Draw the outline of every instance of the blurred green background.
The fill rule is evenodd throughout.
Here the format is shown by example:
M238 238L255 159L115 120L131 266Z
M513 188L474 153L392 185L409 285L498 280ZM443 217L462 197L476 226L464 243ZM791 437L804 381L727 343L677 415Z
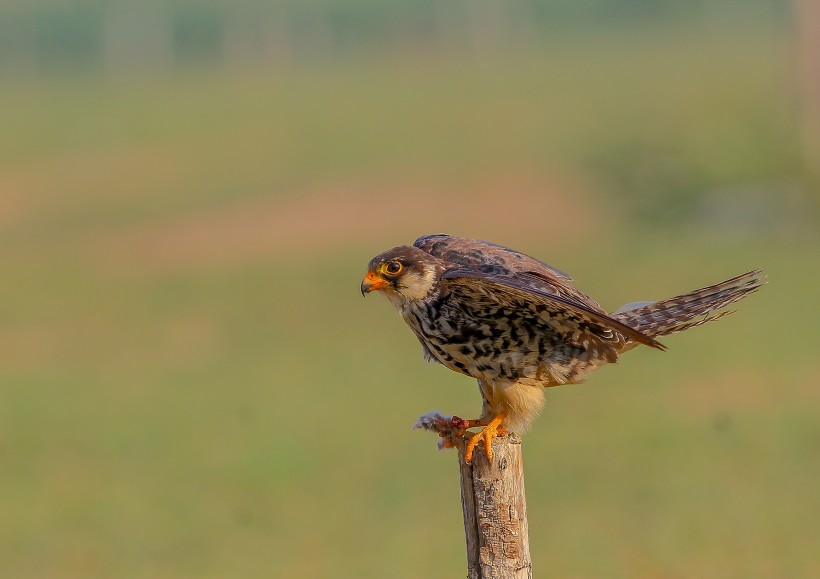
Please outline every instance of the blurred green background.
M820 576L820 360L820 202L818 196L820 93L820 14L812 1L452 0L54 2L7 2L0 6L0 571L2 577L266 577L403 578L464 576L465 554L455 455L436 451L433 436L409 430L418 415L434 408L468 417L480 410L473 382L422 361L419 345L385 300L358 295L363 270L373 254L441 230L512 245L574 275L579 287L612 309L627 301L668 297L760 266L771 282L725 321L665 339L669 352L636 350L583 385L550 390L545 411L524 440L531 546L536 576L571 578L788 578Z

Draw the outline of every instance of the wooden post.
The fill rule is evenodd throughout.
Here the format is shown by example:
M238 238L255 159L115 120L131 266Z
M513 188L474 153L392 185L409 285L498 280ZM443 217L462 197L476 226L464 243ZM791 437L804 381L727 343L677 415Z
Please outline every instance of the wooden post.
M493 443L494 458L489 462L482 446L476 449L472 464L467 464L464 459L465 445L468 435L454 441L457 447L460 472L462 504L467 548L468 579L532 579L532 568L528 539L528 527L525 498L521 441L517 436L507 435L496 438Z
M532 579L532 567L529 549L521 438L511 434L496 437L493 442L493 460L488 461L483 444L475 448L471 465L465 462L465 449L471 433L465 434L453 417L431 412L419 418L414 428L436 432L440 438L439 448L454 447L458 450L462 505L467 549L468 579Z

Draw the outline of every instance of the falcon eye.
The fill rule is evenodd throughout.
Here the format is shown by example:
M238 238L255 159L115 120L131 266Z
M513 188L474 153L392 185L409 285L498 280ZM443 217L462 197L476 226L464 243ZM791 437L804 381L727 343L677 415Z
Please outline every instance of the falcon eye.
M390 275L396 275L401 272L403 268L402 264L398 261L392 261L387 263L383 270Z

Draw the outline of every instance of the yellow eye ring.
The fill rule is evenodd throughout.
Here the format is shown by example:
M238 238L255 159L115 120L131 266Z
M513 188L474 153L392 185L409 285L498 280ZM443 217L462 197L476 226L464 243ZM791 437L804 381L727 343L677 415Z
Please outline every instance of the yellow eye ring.
M383 270L385 274L392 276L398 275L402 271L403 267L402 263L394 260L387 263L383 266Z

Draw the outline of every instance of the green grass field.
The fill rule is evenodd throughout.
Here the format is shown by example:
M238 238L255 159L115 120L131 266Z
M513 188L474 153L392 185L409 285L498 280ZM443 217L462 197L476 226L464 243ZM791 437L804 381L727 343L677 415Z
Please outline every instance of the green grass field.
M422 361L418 343L384 300L359 296L360 279L371 255L420 235L442 230L511 244L576 276L578 286L612 309L627 301L667 297L761 266L771 282L725 321L665 339L669 352L636 350L583 385L551 390L544 413L524 440L531 546L536 575L569 578L788 578L820 576L816 544L820 528L820 362L817 357L820 280L817 201L801 177L787 40L754 30L728 38L614 38L604 51L565 46L541 54L465 66L456 62L359 63L280 76L212 75L127 82L79 79L6 86L0 94L0 431L0 575L7 577L268 577L403 578L464 576L464 548L455 456L436 452L433 437L409 430L418 415L434 408L468 417L480 409L473 382Z

